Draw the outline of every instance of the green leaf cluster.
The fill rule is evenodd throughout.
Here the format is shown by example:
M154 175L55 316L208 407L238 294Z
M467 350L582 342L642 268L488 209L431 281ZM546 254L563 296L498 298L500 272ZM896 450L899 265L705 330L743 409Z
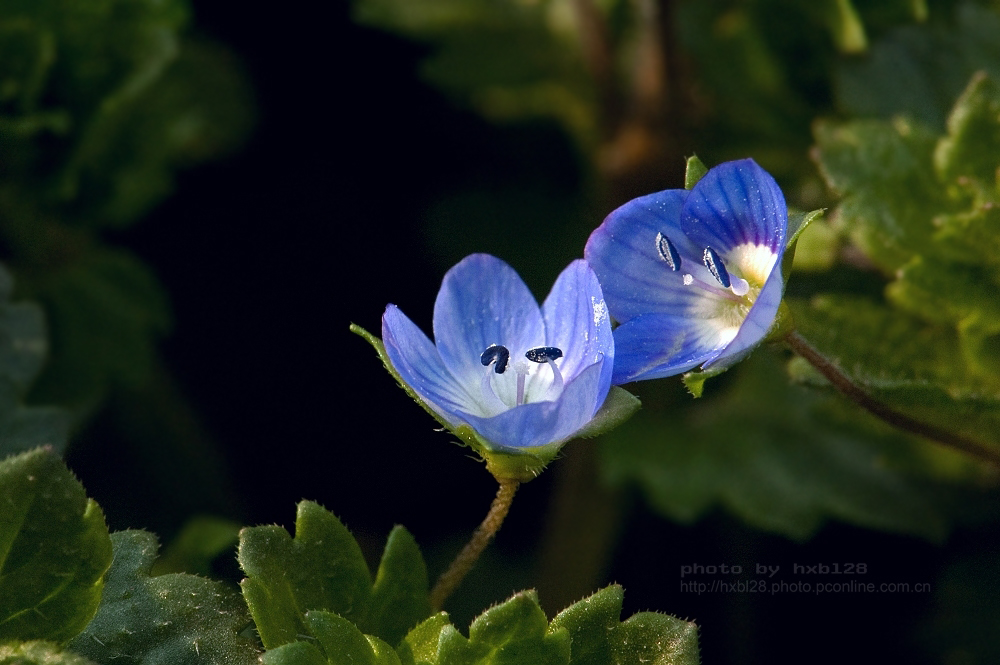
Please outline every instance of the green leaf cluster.
M97 235L102 229L133 224L172 191L175 170L226 153L241 143L251 127L253 106L246 80L235 59L217 45L187 35L189 8L184 0L97 0L80 3L66 0L17 0L0 4L0 151L4 156L0 181L0 235L22 290L45 306L52 325L52 363L46 368L34 394L44 401L82 407L93 406L112 382L144 380L153 361L153 344L171 325L166 296L148 268L127 252L107 248Z
M333 514L313 502L303 501L298 507L294 538L278 525L246 528L240 534L238 561L247 576L241 586L264 646L269 649L297 641L301 635L311 635L307 614L312 611L335 613L358 625L361 630L392 643L398 642L408 630L430 614L430 607L426 567L414 539L403 527L397 526L390 535L377 573L373 581L359 546L347 529Z
M483 613L471 623L467 638L452 625L446 613L431 614L426 571L420 552L407 530L397 526L390 534L374 582L357 543L336 517L315 503L305 501L299 504L294 538L279 526L263 526L244 529L240 535L239 562L248 576L241 585L266 651L261 660L267 665L324 665L350 662L377 665L497 664L502 663L595 665L609 663L644 662L685 665L698 663L697 631L694 624L656 613L641 613L620 624L623 590L615 585L569 607L549 623L533 592L522 592Z
M101 510L59 458L48 449L40 448L0 460L0 503L6 507L0 514L0 662L21 665L87 665L123 659L147 665L241 663L257 663L257 642L244 632L251 620L240 596L220 583L188 574L148 575L157 549L155 535L134 530L109 535Z
M995 294L1000 285L1000 133L1000 83L982 71L974 76L948 116L947 131L943 136L909 119L818 124L816 158L831 188L844 196L834 215L839 228L863 254L863 260L887 278L884 302L852 303L829 297L798 308L796 320L806 336L833 358L861 385L902 411L952 428L985 445L1000 446L996 425L1000 418L1000 312Z

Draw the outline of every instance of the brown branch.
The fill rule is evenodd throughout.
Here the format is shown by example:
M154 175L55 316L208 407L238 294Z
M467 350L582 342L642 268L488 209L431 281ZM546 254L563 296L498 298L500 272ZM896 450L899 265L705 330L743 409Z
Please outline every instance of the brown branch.
M1000 469L1000 453L960 434L917 420L899 412L873 397L860 387L833 362L825 357L797 332L793 331L784 338L793 351L805 359L836 387L841 393L856 404L887 423L897 428L933 441L973 456Z
M438 579L430 594L431 607L436 611L440 610L444 602L460 584L500 528L509 510L519 484L517 480L505 479L500 481L499 489L487 515L470 540L456 557L448 568Z

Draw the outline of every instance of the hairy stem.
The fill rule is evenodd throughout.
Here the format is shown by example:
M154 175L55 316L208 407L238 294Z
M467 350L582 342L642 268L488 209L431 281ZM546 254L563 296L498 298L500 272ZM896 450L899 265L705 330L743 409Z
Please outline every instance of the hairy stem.
M963 435L914 419L893 409L873 397L860 387L832 361L824 356L796 331L792 331L784 338L793 351L805 359L836 387L840 392L856 404L894 427L920 436L971 455L1000 469L1000 454Z
M452 562L448 568L438 579L430 594L431 605L434 611L439 611L445 601L460 584L500 528L509 510L519 484L518 480L507 479L499 481L499 488L486 517L476 530L470 540Z

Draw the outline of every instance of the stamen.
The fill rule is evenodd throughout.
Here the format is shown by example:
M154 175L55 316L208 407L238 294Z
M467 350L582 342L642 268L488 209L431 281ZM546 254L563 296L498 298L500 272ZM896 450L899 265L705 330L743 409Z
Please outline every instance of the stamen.
M501 345L492 344L481 355L481 362L483 366L488 366L496 360L494 370L496 374L503 374L507 368L510 354L507 348Z
M670 240L661 233L658 232L656 238L656 247L660 258L668 264L672 271L679 271L681 263L681 258L676 248Z
M703 256L703 262L720 284L727 289L731 286L730 276L721 258L716 251L710 247L706 247Z
M555 360L563 356L563 352L558 347L538 347L529 350L525 353L525 357L529 360L536 363L543 363L551 360Z
M561 394L564 384L564 379L559 369L555 364L554 359L551 358L546 361L553 373L553 381L548 390L546 396L554 401Z
M484 372L480 387L482 395L489 407L498 413L505 411L508 407L499 397L493 388L491 380L491 372L488 370Z

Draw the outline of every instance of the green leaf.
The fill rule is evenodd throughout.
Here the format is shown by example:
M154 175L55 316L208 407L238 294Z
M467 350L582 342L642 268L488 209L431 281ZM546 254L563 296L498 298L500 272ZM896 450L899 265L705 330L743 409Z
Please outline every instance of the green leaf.
M998 180L998 168L1000 164L1000 84L983 72L977 72L958 100L948 119L948 136L939 142L935 155L935 163L942 178L948 180L970 179L976 183L979 191L995 191L1000 184Z
M654 663L662 665L696 665L700 662L698 644L697 625L663 614L648 612L636 614L623 623L619 621L624 593L620 586L612 585L576 603L559 613L550 624L549 631L566 628L572 639L571 665L603 665L607 663Z
M318 647L309 642L299 641L286 644L264 653L261 657L261 665L328 665L329 662Z
M429 618L410 632L398 648L403 665L443 665L452 663L466 665L532 665L550 663L577 665L604 665L608 663L656 663L664 665L695 665L699 662L696 625L669 616L647 612L638 614L623 622L619 622L623 593L621 586L613 585L567 608L548 624L533 592L520 592L507 601L488 610L474 620L467 639L451 625L445 612Z
M684 187L687 190L691 190L694 186L708 171L708 167L695 155L690 156L692 157L687 158Z
M299 635L308 633L305 618L307 611L318 610L336 613L357 624L365 631L387 641L398 641L405 632L430 613L426 568L412 537L400 526L391 535L374 585L358 544L336 517L314 502L299 503L294 540L283 528L275 526L252 527L241 531L238 559L247 577L241 585L263 643L268 650L295 641Z
M983 69L995 77L1000 76L1000 51L997 47L996 34L1000 33L1000 15L993 9L970 2L955 3L954 16L947 22L929 22L924 25L906 25L894 28L873 44L866 58L843 59L839 64L835 84L838 106L847 114L859 117L876 117L888 119L898 115L905 115L937 131L942 131L951 105L975 71Z
M155 535L142 531L124 531L113 534L114 561L108 573L98 613L82 633L69 644L72 650L100 663L107 663L122 659L141 665L165 665L169 663L251 665L258 662L258 653L254 641L242 632L250 626L250 618L240 597L223 584L188 574L171 574L149 577L158 548Z
M210 576L212 572L211 563L222 554L231 550L238 542L240 525L233 521L211 516L199 516L188 521L174 540L165 547L163 553L154 563L151 574L155 576L171 573L187 573Z
M837 209L836 218L859 248L878 266L888 273L893 272L915 255L932 250L933 216L949 211L950 203L937 178L932 160L937 138L922 126L900 119L890 122L868 120L839 124L820 122L815 126L816 147L814 154L830 188L844 197Z
M486 117L498 121L539 118L556 120L585 147L593 147L599 139L599 96L594 79L587 71L580 32L576 27L569 6L544 3L497 2L468 2L464 0L359 0L353 4L356 21L391 31L432 46L432 55L422 63L421 72L426 79L463 104L474 108ZM618 0L596 3L593 8L603 18L625 4ZM607 24L615 34L608 37L625 42L632 35L615 20Z
M451 627L449 616L446 612L440 612L423 621L411 630L400 644L397 650L404 665L435 665L437 658L439 639L443 630Z
M171 328L171 316L166 294L153 273L140 260L124 250L94 249L68 264L61 271L26 286L47 306L52 323L52 358L33 393L36 398L59 403L85 404L101 397L111 382L140 383L148 377L155 355L155 341Z
M333 613L320 611L311 611L306 614L306 624L311 634L315 637L326 654L328 662L332 665L347 663L354 665L400 665L399 658L390 646L378 638L365 635L351 622Z
M289 643L268 651L261 656L261 665L328 665L329 662L320 649L312 643L303 641Z
M918 420L953 430L987 446L1000 447L1000 374L972 372L962 352L963 345L955 330L946 325L935 325L861 298L825 296L814 298L809 304L791 301L800 333L823 354L834 361L858 385L893 408ZM951 466L944 458L939 473Z
M68 651L64 651L54 643L42 641L30 641L32 642L10 643L0 645L0 665L95 665L92 661Z
M101 510L95 502L87 498L83 488L58 457L43 448L0 461L0 543L0 641L42 639L63 643L77 635L94 615L101 597L103 575L111 563L111 543Z
M547 665L566 664L570 662L570 636L567 631L559 629L549 632L546 617L538 604L536 595L532 590L516 594L507 601L489 609L472 622L467 639L451 625L443 626L439 636L437 658L431 665L458 663L470 665L498 665L502 664Z
M636 484L657 513L687 524L716 506L722 507L756 527L800 540L811 536L825 520L836 519L871 528L914 534L940 541L946 529L946 513L932 491L939 456L956 466L964 463L960 455L944 453L927 443L918 443L860 412L837 395L822 395L788 383L780 358L765 346L727 374L722 390L695 403L669 404L660 399L656 409L649 405L643 419L633 420L601 440L600 450L604 474L613 485Z
M592 420L581 430L576 433L574 437L583 438L593 438L612 430L631 418L641 407L641 401L629 392L617 386L612 386L607 398Z
M411 628L431 614L428 590L428 577L426 567L418 546L412 536L404 527L398 525L390 532L372 590L371 599L364 616L359 625L365 632L377 634L390 644L397 644Z

